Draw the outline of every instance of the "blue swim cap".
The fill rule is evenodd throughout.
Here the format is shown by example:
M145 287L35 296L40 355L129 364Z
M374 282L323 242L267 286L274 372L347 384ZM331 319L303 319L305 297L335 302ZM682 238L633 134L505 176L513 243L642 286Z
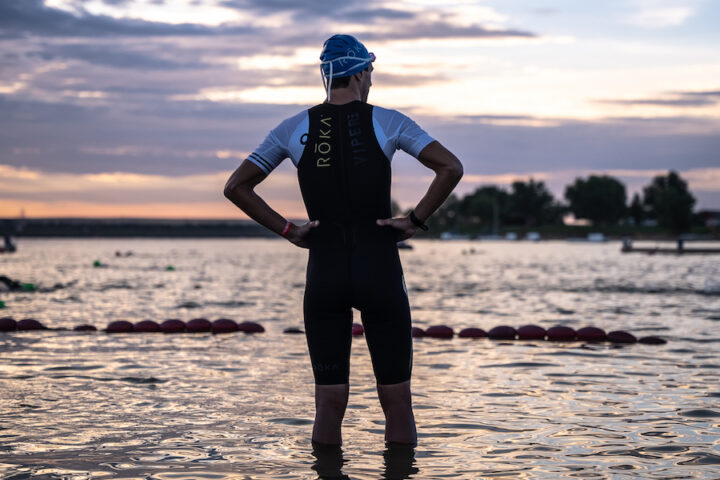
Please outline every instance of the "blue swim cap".
M320 56L321 64L321 69L324 79L329 79L349 76L362 71L367 68L369 64L375 61L375 55L368 52L365 46L354 37L350 35L338 34L327 39L323 46L323 50Z

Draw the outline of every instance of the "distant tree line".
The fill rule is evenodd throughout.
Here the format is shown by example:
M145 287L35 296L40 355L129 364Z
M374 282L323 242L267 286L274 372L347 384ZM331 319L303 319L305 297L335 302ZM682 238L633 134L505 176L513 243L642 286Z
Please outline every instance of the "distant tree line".
M533 180L513 182L509 190L493 186L483 186L460 198L453 194L427 222L434 232L453 231L497 232L501 227L529 227L563 223L563 217L572 212L575 218L588 220L594 226L610 226L622 224L638 225L652 223L675 233L687 231L692 223L693 208L696 201L688 189L687 184L676 172L672 171L665 175L656 176L643 190L641 194L635 194L628 205L625 185L616 178L605 175L591 175L586 178L578 178L564 189L564 202L556 200L543 182Z

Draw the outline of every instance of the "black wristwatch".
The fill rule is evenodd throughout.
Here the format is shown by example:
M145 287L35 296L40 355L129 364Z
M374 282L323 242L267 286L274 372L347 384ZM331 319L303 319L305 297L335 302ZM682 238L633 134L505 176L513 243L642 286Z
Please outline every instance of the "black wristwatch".
M429 231L429 227L420 220L414 213L414 211L410 211L409 215L409 218L414 225L419 228L425 231Z

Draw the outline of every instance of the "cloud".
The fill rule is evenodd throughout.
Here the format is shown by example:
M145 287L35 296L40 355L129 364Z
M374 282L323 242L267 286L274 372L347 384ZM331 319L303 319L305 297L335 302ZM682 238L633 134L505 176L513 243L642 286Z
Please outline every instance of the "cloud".
M525 45L544 40L523 24L518 27L490 8L454 3L419 7L417 2L320 2L313 0L229 0L221 3L238 11L221 11L220 1L208 0L202 4L231 18L248 18L248 25L201 25L201 15L183 24L95 14L83 9L82 0L51 3L78 6L73 12L49 6L39 0L0 0L0 163L9 167L1 175L57 175L90 191L88 175L128 175L122 182L141 185L135 175L152 177L158 186L168 185L154 178L189 178L231 171L277 123L323 98L317 63L321 43L338 27L376 45L380 51L371 100L382 99L383 106L401 107L465 162L468 182L526 174L547 175L572 169L644 170L675 168L702 170L716 165L720 141L720 123L707 107L718 104L720 90L691 68L681 77L663 78L661 93L645 93L632 85L636 98L621 98L623 87L604 86L597 102L610 106L587 105L586 93L560 91L568 78L579 86L588 78L571 69L531 77L519 76L517 49L475 48L481 42L512 38ZM401 199L416 200L426 168L400 152L393 162ZM559 117L573 102L595 112L630 112L638 118L607 118L601 121L580 121ZM141 2L110 0L107 8L94 1L93 10L133 16L143 12L128 10ZM93 198L118 206L122 195L95 189L82 199L88 206ZM294 167L286 161L273 175L295 177ZM137 198L159 206L163 200L140 189ZM662 107L666 118L639 118ZM552 118L522 114L529 111L551 111ZM485 114L466 116L449 112L489 112ZM686 85L711 87L691 92ZM32 193L15 201L32 202ZM68 191L65 206L76 201ZM191 8L172 21L186 19ZM282 203L291 201L273 192ZM422 116L422 112L447 112ZM489 99L478 105L476 98ZM648 3L635 8L654 7Z
M398 25L389 25L377 30L363 31L363 39L380 41L414 39L445 39L468 38L533 38L538 36L530 31L487 27L480 25L473 25L465 26L443 21L428 22L423 21L419 22L410 22Z
M530 10L532 14L541 15L554 15L560 13L560 9L547 7L543 7L545 8L534 8Z
M283 119L304 109L299 105L232 104L203 101L174 102L151 95L122 107L92 106L63 102L11 99L0 94L0 163L49 171L72 173L102 173L117 170L118 166L130 173L178 176L232 169L240 161L236 158L222 158L214 153L220 151L250 152L254 150L267 133ZM717 165L717 153L720 149L720 125L716 119L679 117L654 119L618 118L595 122L538 118L520 115L478 116L414 116L416 121L457 155L465 164L467 174L490 175L519 172L549 171L571 168L640 169L709 168ZM418 174L426 169L415 161L399 154L392 167L400 174ZM283 168L294 169L287 161Z
M343 20L355 23L366 22L373 22L391 20L407 20L417 18L419 14L410 11L391 8L359 8L357 9L347 10L338 15L337 18Z
M720 90L714 90L716 91L709 90L711 91L691 91L679 92L678 94L691 97L697 96L701 97L716 98L720 101Z
M683 107L698 107L711 106L717 103L717 100L716 100L699 96L695 98L680 97L682 98L656 98L634 99L624 99L602 100L596 101L599 103L615 105L642 106Z
M92 64L124 69L149 70L147 69L170 70L206 68L212 66L201 61L178 61L172 58L167 58L167 53L156 52L146 44L141 46L113 44L83 43L46 44L45 43L39 50L29 53L29 57L36 56L46 61L63 60L78 60Z
M629 17L630 24L646 28L663 28L677 26L684 24L686 20L693 16L695 12L692 8L682 7L677 7L673 8L662 8L643 10Z
M703 120L679 117L660 119L609 119L593 122L554 119L549 126L527 126L524 118L519 119L519 125L485 123L484 119L470 121L466 116L456 120L449 118L419 117L415 119L436 138L453 151L464 162L466 174L495 175L509 171L518 172L554 171L572 168L633 169L674 169L709 168L717 165L717 153L720 149L720 124L714 119ZM403 163L394 163L394 168L402 168Z
M414 74L410 75L389 73L387 72L377 71L373 73L373 84L376 85L385 87L392 86L411 87L427 85L448 81L449 79L446 75L440 74L432 75Z
M485 7L479 12L473 10L471 15L466 14L470 7L461 8L458 13L451 9L433 8L425 7L422 11L387 7L378 1L321 2L314 0L302 0L289 2L285 0L226 0L220 4L226 7L244 11L251 10L274 13L289 13L299 22L306 24L313 24L317 21L345 22L351 24L346 31L365 40L388 41L413 39L497 38L534 38L536 34L530 31L483 25L481 21L469 22L470 20L501 17L497 13ZM295 40L305 45L317 45L317 30L296 36ZM291 38L285 38L286 43L290 43Z
M314 0L225 0L219 3L224 7L242 10L255 10L267 12L285 12L290 11L305 15L326 16L331 16L354 5L366 3L359 0L349 0L345 2L326 2Z
M688 19L695 15L698 5L698 0L634 0L630 3L635 7L635 11L627 16L626 20L629 24L650 29L659 29L683 25Z
M56 8L46 6L42 0L3 0L0 4L0 38L11 38L32 35L59 37L103 37L126 36L172 36L181 35L186 36L261 33L260 29L249 26L231 26L209 27L197 24L172 24L125 18L116 18L104 15L94 15L85 11L75 14Z
M596 102L605 104L635 106L654 106L683 108L688 107L703 107L716 105L720 100L720 91L682 91L680 92L667 92L668 96L656 98L618 99L609 99L597 100Z

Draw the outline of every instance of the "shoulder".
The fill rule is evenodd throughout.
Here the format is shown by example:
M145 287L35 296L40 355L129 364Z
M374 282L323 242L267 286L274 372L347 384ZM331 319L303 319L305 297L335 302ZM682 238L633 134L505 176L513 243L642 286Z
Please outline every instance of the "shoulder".
M397 110L374 106L373 107L373 119L385 127L394 130L403 129L414 122L406 115Z
M401 118L403 117L407 118L406 116L397 110L393 109L390 109L374 105L371 105L373 109L373 114L379 117L388 118L392 118L396 117Z
M308 110L306 109L292 116L287 118L278 124L272 131L273 133L278 134L286 133L288 135L292 134L293 131L308 118Z

